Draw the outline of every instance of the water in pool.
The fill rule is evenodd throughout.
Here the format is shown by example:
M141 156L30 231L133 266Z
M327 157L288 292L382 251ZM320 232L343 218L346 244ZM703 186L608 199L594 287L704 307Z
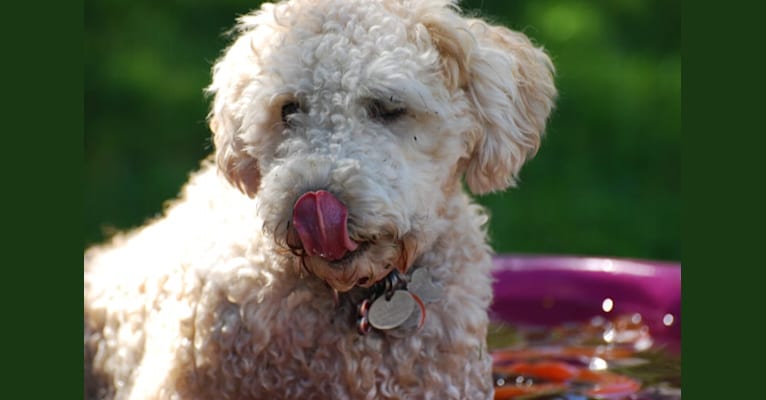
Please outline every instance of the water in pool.
M583 323L560 325L552 328L540 329L513 327L495 321L489 328L488 345L493 355L493 374L496 392L495 400L517 399L532 400L581 400L604 399L649 400L673 400L681 398L681 364L678 350L659 343L652 337L648 326L644 324L640 314L631 314L608 319L597 317Z

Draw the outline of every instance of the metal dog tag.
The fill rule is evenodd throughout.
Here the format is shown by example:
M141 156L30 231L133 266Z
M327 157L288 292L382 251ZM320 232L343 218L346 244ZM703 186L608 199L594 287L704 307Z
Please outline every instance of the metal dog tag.
M441 285L438 285L433 282L427 272L424 268L420 268L413 271L411 279L407 286L409 291L415 294L426 303L431 303L437 300L441 297L442 291Z
M416 302L416 307L413 308L412 312L406 321L396 328L410 333L414 330L418 330L423 327L425 320L426 314L426 310L424 302L416 295L414 293L410 293L410 294Z
M396 290L393 294L390 300L386 300L385 296L381 296L374 301L369 308L368 317L369 323L374 327L381 330L386 330L396 328L407 320L413 312L416 307L416 303L411 294L404 290Z

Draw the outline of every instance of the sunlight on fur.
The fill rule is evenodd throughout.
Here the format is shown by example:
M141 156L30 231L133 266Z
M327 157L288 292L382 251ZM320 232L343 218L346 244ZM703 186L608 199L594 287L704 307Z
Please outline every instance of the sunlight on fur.
M550 58L521 33L463 16L455 3L447 0L293 0L264 6L238 19L231 43L214 66L208 93L212 101L209 119L216 152L202 164L162 216L85 252L84 277L86 397L93 398L139 399L492 399L491 360L486 348L487 310L491 300L491 252L486 236L487 215L469 196L503 190L514 185L523 163L536 153L556 95ZM424 304L422 326L358 332L358 302L396 273L406 283L414 270L423 270L441 294Z

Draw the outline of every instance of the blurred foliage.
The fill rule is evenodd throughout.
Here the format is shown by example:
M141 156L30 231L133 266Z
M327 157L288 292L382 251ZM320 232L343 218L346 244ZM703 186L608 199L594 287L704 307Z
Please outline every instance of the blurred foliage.
M566 0L484 1L463 1L461 5L468 11L523 32L548 51L557 67L557 86L561 94L539 153L522 170L519 188L479 198L492 214L490 229L493 245L498 252L576 254L680 260L681 0L609 0L585 2ZM205 121L208 104L201 90L209 83L210 66L228 43L223 33L233 25L234 18L257 6L258 2L238 0L181 0L162 2L143 0L85 0L85 245L99 241L114 230L135 226L162 212L163 202L175 196L189 173L212 149Z

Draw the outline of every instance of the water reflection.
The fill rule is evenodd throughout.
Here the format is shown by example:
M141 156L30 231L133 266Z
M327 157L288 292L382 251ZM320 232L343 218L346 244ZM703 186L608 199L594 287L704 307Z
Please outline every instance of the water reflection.
M589 399L593 398L657 400L676 400L681 398L680 383L680 357L660 347L656 347L645 318L639 313L610 317L598 316L585 323L562 324L548 329L511 327L493 323L488 340L493 357L493 370L496 389L496 400L517 399Z

